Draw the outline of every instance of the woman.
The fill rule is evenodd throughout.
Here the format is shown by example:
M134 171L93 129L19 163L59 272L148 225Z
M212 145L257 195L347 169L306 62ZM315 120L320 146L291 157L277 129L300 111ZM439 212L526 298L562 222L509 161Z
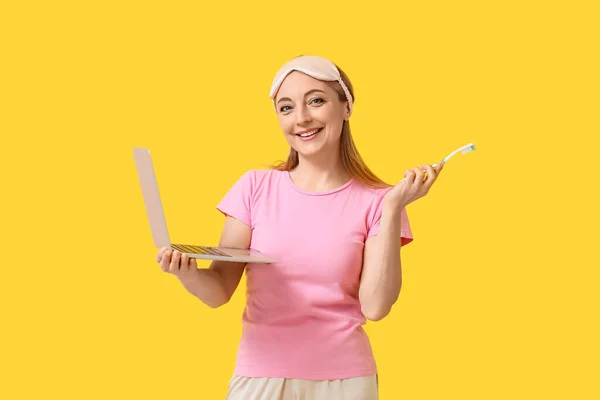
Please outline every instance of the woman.
M413 240L405 207L428 192L443 167L442 161L435 169L429 165L405 171L403 180L395 186L385 184L369 170L358 154L351 137L349 119L353 111L354 95L350 80L334 63L321 57L301 56L286 63L276 75L270 92L281 128L291 148L287 161L269 169L248 171L232 187L217 207L226 217L219 245L238 248L254 248L280 260L276 265L242 264L214 261L208 269L198 269L195 260L161 249L156 257L163 271L176 275L187 290L212 308L227 303L236 289L245 269L247 278L247 302L243 316L243 332L238 351L234 375L229 386L228 399L378 399L377 370L369 340L362 327L368 319L376 321L387 316L399 295L401 284L400 247Z

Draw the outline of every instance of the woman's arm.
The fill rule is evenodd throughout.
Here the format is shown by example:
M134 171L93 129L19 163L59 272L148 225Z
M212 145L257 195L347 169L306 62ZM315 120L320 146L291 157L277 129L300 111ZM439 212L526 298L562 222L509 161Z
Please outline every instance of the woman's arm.
M401 289L402 279L400 250L401 244L401 210L391 207L383 208L379 231L377 235L369 237L365 242L363 264L359 293L359 298L363 314L370 320L377 321L382 319L389 314L393 305L397 300Z
M230 299L238 286L245 268L245 263L220 261L218 260L213 260L208 269L197 269L191 274L186 274L180 278L181 283L188 291L210 307L215 308L219 307L227 303ZM218 246L245 249L249 248L251 240L251 227L232 217L227 216Z
M404 178L391 190L384 197L382 213L378 235L372 236L366 240L364 252L363 268L360 285L359 296L363 313L368 319L379 320L388 315L400 292L402 281L401 261L400 254L401 241L402 211L409 204L426 195L438 177L446 162L442 161L434 168L428 164L422 164L422 168L416 167L411 170L404 171Z

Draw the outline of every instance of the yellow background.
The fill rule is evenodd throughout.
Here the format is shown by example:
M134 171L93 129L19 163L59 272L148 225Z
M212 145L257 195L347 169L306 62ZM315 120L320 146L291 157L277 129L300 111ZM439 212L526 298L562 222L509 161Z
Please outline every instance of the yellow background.
M600 399L598 327L598 159L599 112L598 11L591 1L417 2L240 2L236 3L166 2L3 1L0 5L0 144L2 264L1 284L0 399L124 399L223 399L232 372L244 301L243 285L228 305L213 311L186 293L175 278L158 270L131 148L150 147L172 239L177 242L216 244L224 218L213 208L242 172L283 158L288 152L267 94L274 74L285 61L300 54L325 55L350 75L357 97L352 127L359 149L371 168L389 182L400 180L405 169L424 163L434 163L458 147L473 142L478 150L452 159L430 194L407 208L416 240L402 250L404 280L401 296L390 317L367 326L379 364L381 399Z

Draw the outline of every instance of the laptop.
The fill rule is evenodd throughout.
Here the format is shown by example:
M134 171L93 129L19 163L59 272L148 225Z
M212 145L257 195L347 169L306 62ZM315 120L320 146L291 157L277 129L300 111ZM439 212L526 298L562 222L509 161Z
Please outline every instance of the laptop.
M250 263L275 263L279 261L254 249L241 249L200 245L171 243L163 210L149 148L134 148L133 150L144 201L154 244L158 248L167 247L172 250L177 250L188 255L190 258Z

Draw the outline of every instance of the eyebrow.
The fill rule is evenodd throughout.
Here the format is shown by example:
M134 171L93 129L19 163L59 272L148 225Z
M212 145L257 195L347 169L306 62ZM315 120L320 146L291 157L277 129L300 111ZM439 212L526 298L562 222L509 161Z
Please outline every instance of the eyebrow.
M311 94L316 92L320 92L325 93L324 91L317 89L313 89L305 93L304 97L305 97ZM279 99L277 103L278 104L281 102L286 100L291 101L291 99L286 97Z

